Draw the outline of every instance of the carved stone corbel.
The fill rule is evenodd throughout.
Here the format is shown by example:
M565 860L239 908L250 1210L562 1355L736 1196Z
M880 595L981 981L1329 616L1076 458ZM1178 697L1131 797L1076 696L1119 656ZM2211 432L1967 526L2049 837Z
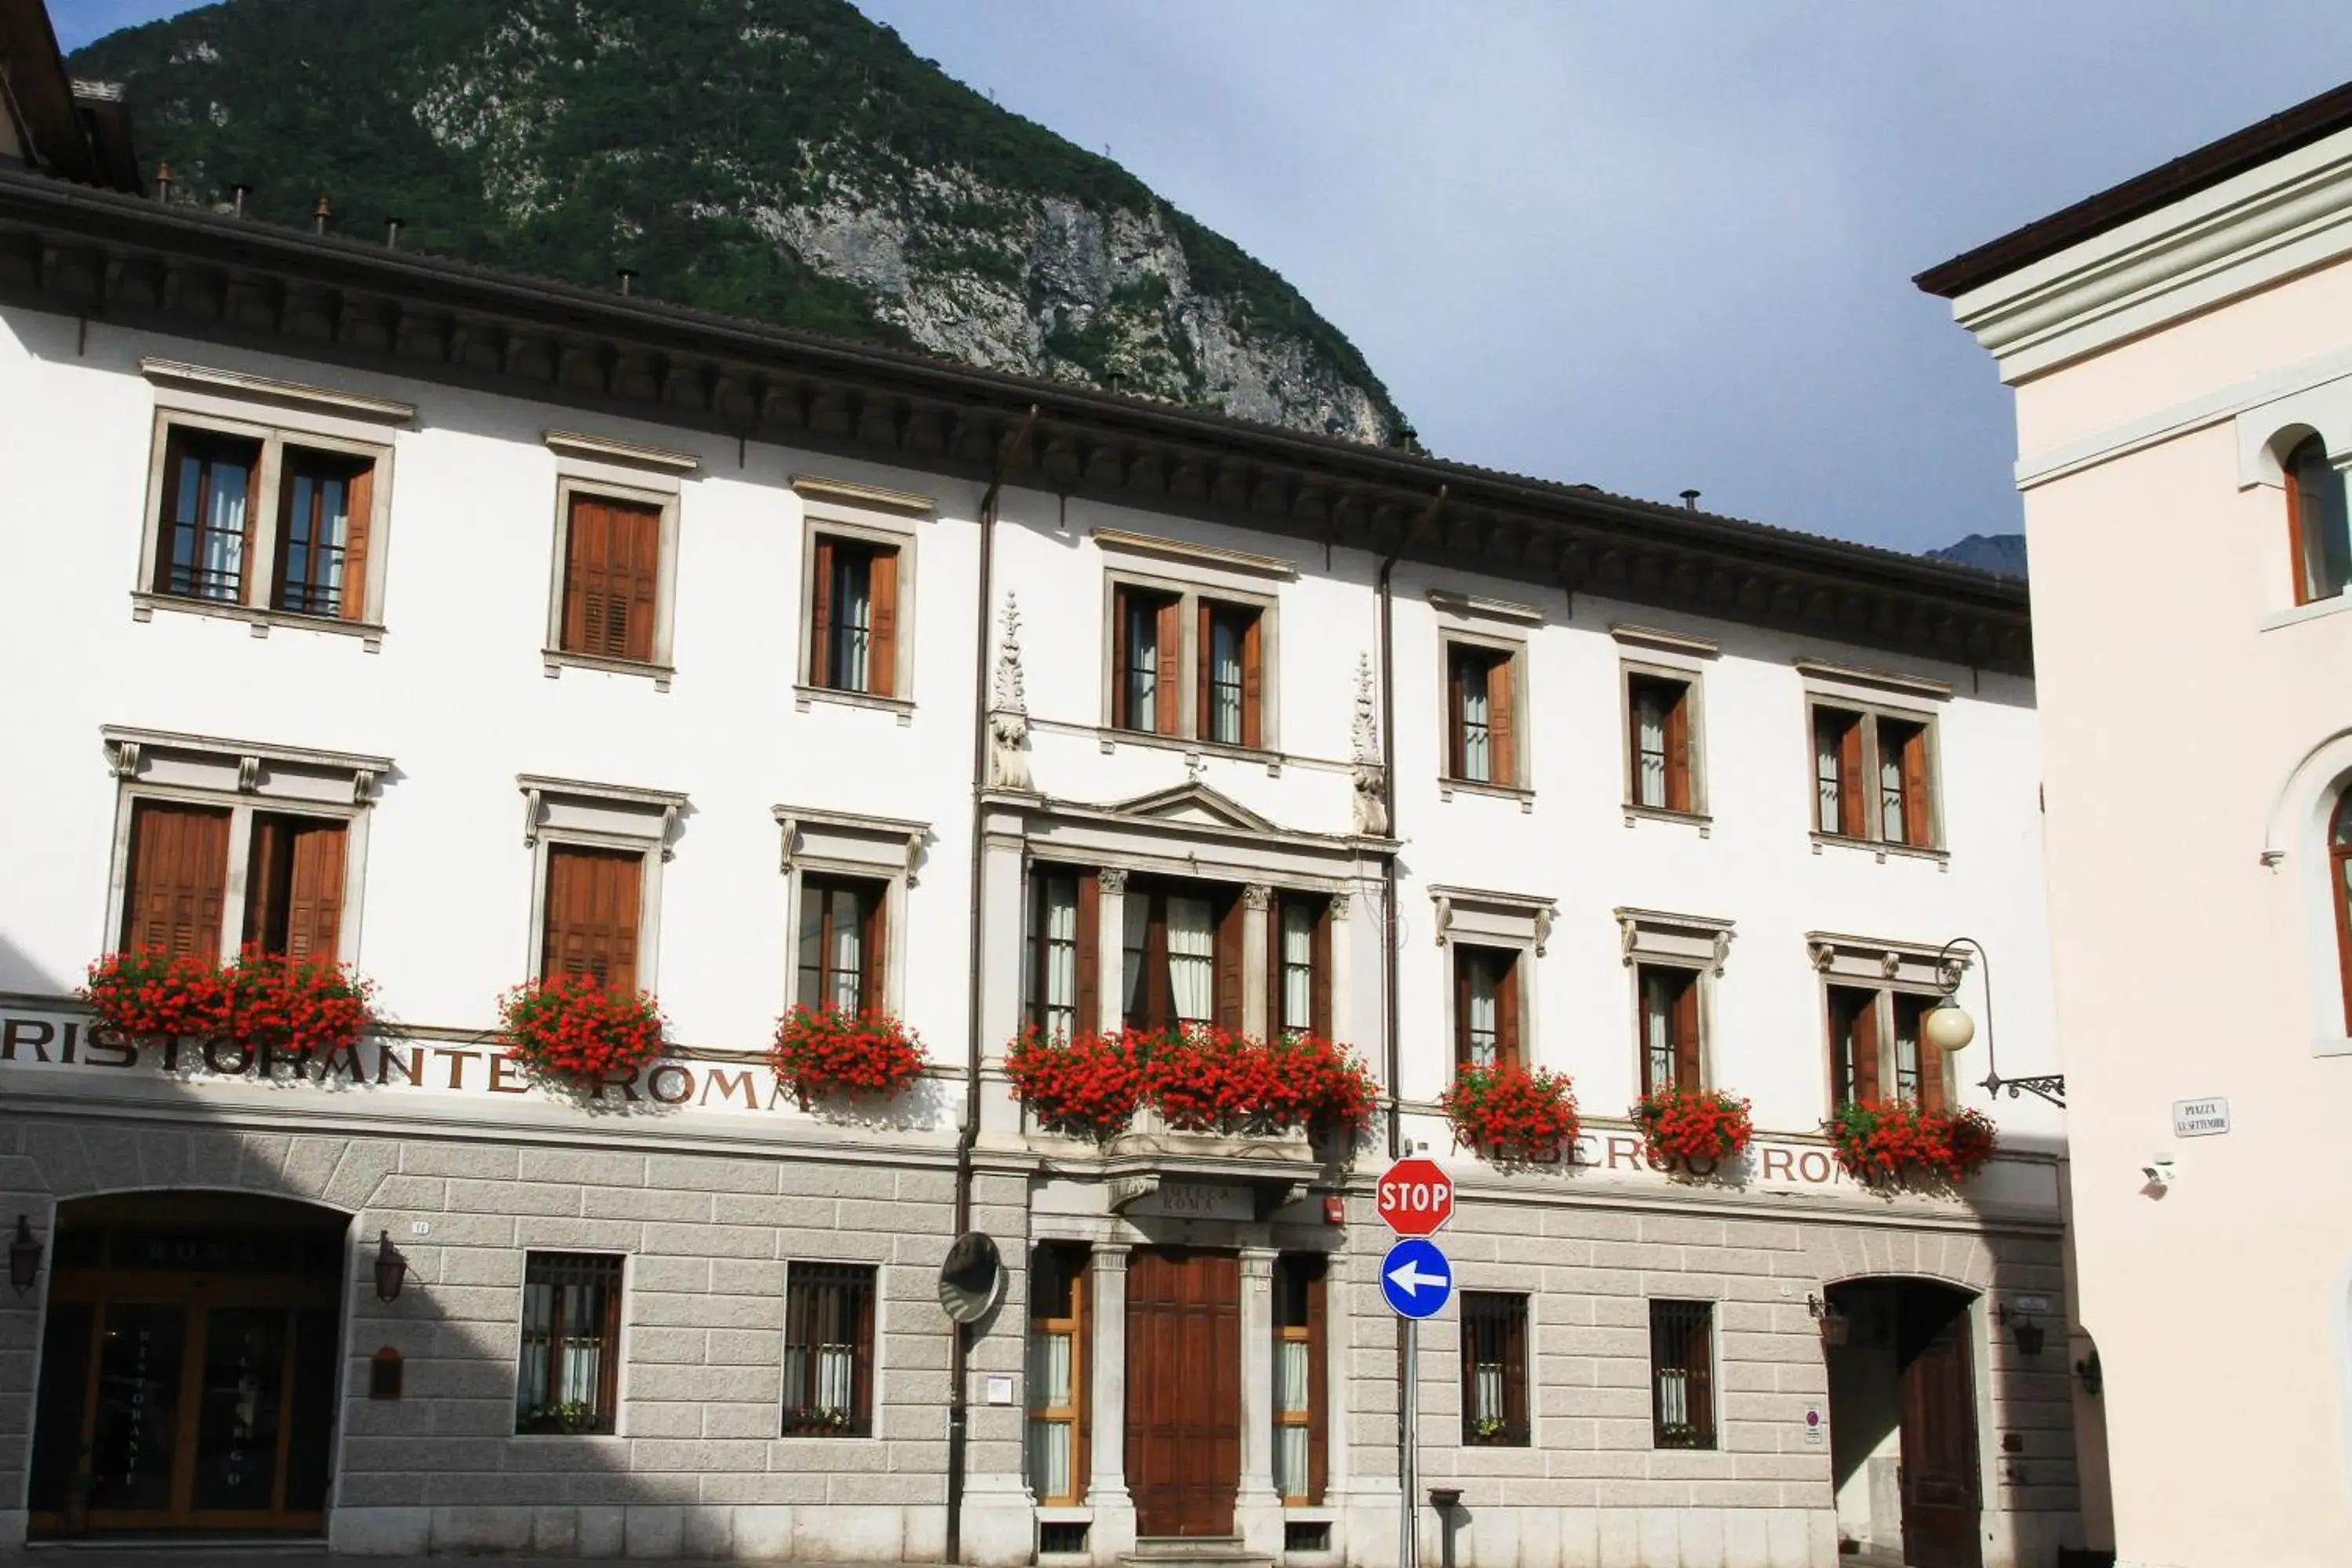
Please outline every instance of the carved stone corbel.
M258 780L261 760L258 755L247 755L239 757L236 784L238 793L248 795L257 793Z
M1899 973L1902 962L1902 955L1897 952L1889 950L1883 952L1880 958L1880 967L1884 977L1889 980L1896 978Z
M908 834L905 861L906 886L911 888L918 884L917 867L922 855L924 843L924 833L917 829Z
M1547 905L1535 910L1533 916L1534 952L1538 958L1545 955L1549 936L1553 928L1554 915L1552 910Z
M1350 918L1352 896L1349 892L1340 891L1331 895L1328 900L1328 910L1330 917L1335 922L1343 922Z
M352 803L356 805L370 805L377 775L374 771L367 769L354 770L352 787Z
M114 777L122 780L135 779L142 759L142 742L129 740L115 740L108 742L110 750L110 766Z
M660 858L665 862L670 861L674 857L672 839L678 819L678 808L674 805L667 805L663 808L660 839Z
M1097 871L1097 883L1101 891L1116 896L1124 896L1129 872L1123 868L1104 868Z
M526 805L523 843L526 847L534 847L538 842L543 817L541 792L535 787L525 789Z
M1621 930L1621 955L1622 965L1629 967L1634 963L1634 955L1639 943L1640 931L1638 921L1631 916L1621 916L1619 920Z
M1715 932L1713 943L1713 974L1720 979L1724 974L1729 951L1735 933L1727 928Z
M1435 915L1434 934L1436 945L1442 948L1446 945L1453 918L1451 897L1441 895L1435 900Z
M1255 911L1263 911L1271 908L1272 889L1269 884L1244 884L1243 894L1245 910Z
M781 873L789 874L793 869L799 826L797 817L788 816L778 818L782 840L779 868Z
M1836 954L1834 944L1825 942L1815 941L1808 943L1809 955L1813 968L1818 972L1826 973L1832 969Z

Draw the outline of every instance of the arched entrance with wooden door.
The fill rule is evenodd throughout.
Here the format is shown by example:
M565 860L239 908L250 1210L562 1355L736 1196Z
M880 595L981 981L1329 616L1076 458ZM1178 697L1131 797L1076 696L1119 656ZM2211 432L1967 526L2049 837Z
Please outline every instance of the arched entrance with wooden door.
M318 1534L323 1526L338 1398L341 1301L349 1215L306 1203L240 1193L118 1193L59 1205L41 1355L28 1501L33 1538L189 1533Z
M1832 1469L1842 1560L1879 1568L1982 1568L1981 1488L1969 1292L1941 1282L1903 1278L1852 1280L1826 1288L1822 1339L1828 1372Z

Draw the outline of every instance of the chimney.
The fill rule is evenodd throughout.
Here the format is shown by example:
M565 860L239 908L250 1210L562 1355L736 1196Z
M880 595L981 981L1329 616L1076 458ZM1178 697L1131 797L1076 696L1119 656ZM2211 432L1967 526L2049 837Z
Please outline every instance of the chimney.
M328 195L322 192L317 198L314 208L314 233L323 236L327 231L331 211Z
M169 204L173 183L171 167L167 160L158 163L155 178L156 196L160 203Z
M625 266L616 269L619 291L625 298L633 295L634 284L640 274L635 268Z
M241 182L232 185L234 216L241 218L246 216L247 199L253 188L248 184Z
M385 220L385 243L388 248L397 248L400 231L404 220L395 216Z
M1679 492L1686 510L1695 511L1698 510L1697 503L1702 492L1696 489L1686 489Z

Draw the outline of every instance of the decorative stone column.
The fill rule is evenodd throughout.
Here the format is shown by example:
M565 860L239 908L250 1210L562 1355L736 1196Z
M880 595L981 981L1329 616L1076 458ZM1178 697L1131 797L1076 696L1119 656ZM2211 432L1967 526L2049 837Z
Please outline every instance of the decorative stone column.
M1279 1556L1284 1545L1284 1515L1273 1478L1274 1400L1274 1273L1279 1253L1270 1248L1244 1247L1240 1256L1241 1287L1239 1312L1242 1346L1241 1393L1240 1476L1235 1502L1235 1529L1250 1553Z
M1087 1394L1090 1449L1087 1501L1092 1514L1088 1550L1096 1563L1107 1563L1133 1549L1136 1534L1136 1514L1124 1473L1126 1385L1125 1350L1129 1247L1118 1244L1096 1244L1090 1257L1088 1308L1092 1315Z
M1123 984L1125 895L1128 873L1124 868L1105 868L1097 873L1099 893L1097 953L1099 1015L1095 1025L1104 1035L1116 1035L1121 1026L1123 1016ZM1125 1268L1122 1251L1120 1268Z
M1244 1033L1262 1039L1268 1034L1270 1017L1276 1014L1270 991L1268 926L1272 888L1264 884L1248 884L1244 887L1243 1026Z
M1330 926L1329 958L1330 966L1331 1032L1334 1041L1349 1042L1354 1040L1353 1026L1352 895L1345 890L1330 896L1328 916Z

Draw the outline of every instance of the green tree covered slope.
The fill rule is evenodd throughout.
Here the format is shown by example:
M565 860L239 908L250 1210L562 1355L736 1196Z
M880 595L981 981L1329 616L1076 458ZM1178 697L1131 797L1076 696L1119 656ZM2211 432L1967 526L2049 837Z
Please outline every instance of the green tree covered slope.
M232 0L100 39L72 58L75 74L127 88L144 157L171 162L180 199L221 205L242 181L260 217L303 225L326 192L340 231L377 234L387 216L404 219L404 246L596 287L633 266L648 295L793 327L923 349L973 363L1136 392L1283 425L1379 443L1402 424L1384 388L1352 344L1275 272L1165 203L1133 176L956 82L843 0Z

